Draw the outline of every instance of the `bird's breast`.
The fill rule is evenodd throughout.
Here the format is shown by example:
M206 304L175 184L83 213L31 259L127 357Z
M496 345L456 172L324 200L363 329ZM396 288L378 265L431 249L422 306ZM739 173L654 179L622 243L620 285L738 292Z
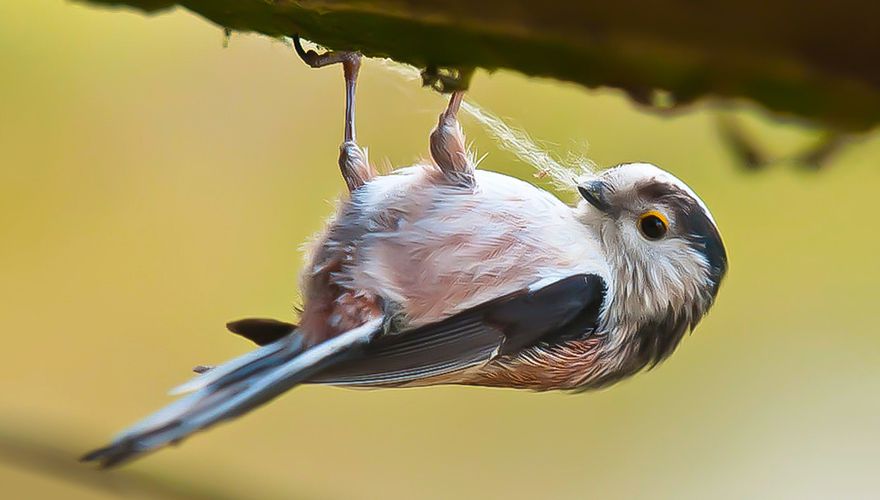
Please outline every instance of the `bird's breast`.
M414 326L431 323L544 278L588 271L606 276L606 266L598 241L574 216L572 210L549 193L517 179L488 171L478 171L475 188L452 185L436 177L430 168L417 166L375 179L353 193L351 199L343 203L314 248L303 282L305 299L302 326L316 341L333 336L392 308Z

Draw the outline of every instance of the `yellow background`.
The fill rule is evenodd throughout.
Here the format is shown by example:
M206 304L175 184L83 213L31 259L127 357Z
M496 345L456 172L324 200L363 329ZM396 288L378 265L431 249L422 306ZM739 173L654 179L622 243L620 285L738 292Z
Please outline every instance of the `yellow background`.
M115 472L98 473L72 462L79 454L106 441L114 432L170 400L163 391L188 378L192 365L220 361L248 350L249 344L223 331L225 321L250 315L293 319L302 243L318 230L344 187L335 163L341 132L342 82L340 69L308 70L284 44L260 36L234 35L224 50L222 30L181 10L155 17L46 0L0 2L0 482L5 498L106 498L139 494L136 479L174 485L194 495L206 489L234 498L868 498L880 489L880 331L877 327L880 233L878 202L880 140L876 134L848 147L819 173L807 173L785 162L761 173L745 173L719 139L713 110L702 103L690 112L665 118L640 112L619 91L596 91L504 72L476 74L470 97L541 139L552 152L584 151L601 166L640 160L655 162L685 179L711 207L725 238L732 266L714 310L666 364L607 390L578 395L451 387L403 390L359 391L319 387L303 387L254 413ZM358 137L376 163L408 164L427 153L427 136L445 100L371 61L362 68L358 108ZM752 135L778 155L793 153L815 141L819 132L746 110L739 113ZM481 167L529 179L533 170L499 149L474 121L464 117L465 130L479 152L489 154ZM23 451L31 445L55 458L51 466Z

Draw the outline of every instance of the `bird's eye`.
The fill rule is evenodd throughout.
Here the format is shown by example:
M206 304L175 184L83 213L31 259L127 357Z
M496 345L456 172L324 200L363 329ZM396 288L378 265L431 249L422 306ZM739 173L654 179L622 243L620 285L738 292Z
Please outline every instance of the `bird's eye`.
M650 240L658 240L664 237L668 230L668 222L665 216L658 212L653 210L643 214L639 217L638 224L639 229L643 236Z

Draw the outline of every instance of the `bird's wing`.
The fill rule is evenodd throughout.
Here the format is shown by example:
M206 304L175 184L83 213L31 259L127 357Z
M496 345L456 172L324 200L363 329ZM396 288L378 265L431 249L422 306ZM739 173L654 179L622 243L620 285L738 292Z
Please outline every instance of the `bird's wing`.
M543 282L490 301L436 323L400 332L386 332L382 316L317 345L306 347L300 334L292 332L267 345L201 374L173 391L177 394L190 393L120 433L113 442L84 456L82 460L99 462L104 466L112 466L185 438L193 433L247 412L301 383L316 382L350 385L388 385L451 372L486 361L497 355L510 354L540 342L551 342L583 335L595 322L604 292L604 284L600 278L590 275L575 275L552 282ZM268 328L276 333L290 326Z
M318 373L309 382L343 385L394 385L453 372L485 362L497 356L511 354L543 342L550 343L581 337L594 328L605 293L605 282L597 275L579 274L552 281L544 281L476 306L439 322L404 331L387 333L374 339L362 348L360 353Z

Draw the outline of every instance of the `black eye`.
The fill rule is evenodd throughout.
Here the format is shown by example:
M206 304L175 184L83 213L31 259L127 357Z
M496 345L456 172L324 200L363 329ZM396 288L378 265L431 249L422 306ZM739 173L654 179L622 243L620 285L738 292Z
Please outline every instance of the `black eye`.
M650 240L658 240L664 237L668 229L668 224L665 217L657 211L651 211L641 215L638 221L638 226L640 231L644 237Z

